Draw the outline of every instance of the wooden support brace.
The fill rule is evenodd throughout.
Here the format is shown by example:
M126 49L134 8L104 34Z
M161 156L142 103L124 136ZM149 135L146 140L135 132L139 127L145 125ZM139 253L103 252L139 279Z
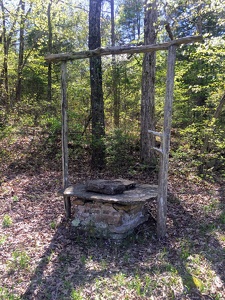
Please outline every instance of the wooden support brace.
M68 186L68 134L67 113L68 108L67 93L67 67L66 62L62 62L61 65L61 93L62 101L61 99L62 120L62 161L63 181L63 190L65 190ZM72 217L71 216L71 204L70 197L66 196L64 196L64 204L66 216L68 218Z
M164 108L164 122L163 127L162 150L162 154L160 157L160 163L159 182L158 187L157 210L157 235L159 239L165 237L166 233L167 208L167 199L168 177L169 154L170 142L170 137L172 117L173 92L174 86L175 61L176 59L176 45L171 45L168 50L167 67L167 73L166 92Z
M159 153L161 155L163 155L163 152L161 148L153 147L152 148L152 149Z
M152 134L161 138L163 137L163 134L162 133L151 130L148 130L148 132Z

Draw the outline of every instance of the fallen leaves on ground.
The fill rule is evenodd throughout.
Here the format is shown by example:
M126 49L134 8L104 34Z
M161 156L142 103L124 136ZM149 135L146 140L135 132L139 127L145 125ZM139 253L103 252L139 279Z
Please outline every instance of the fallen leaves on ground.
M71 225L71 221L67 221L64 216L63 201L57 193L61 186L61 180L60 161L43 158L41 151L38 155L37 148L39 136L32 137L18 137L6 147L6 140L1 142L4 146L6 156L1 158L0 229L0 299L57 299L178 299L225 299L225 231L225 201L224 194L225 186L223 182L213 183L194 178L187 180L187 176L174 171L177 165L172 162L169 180L167 236L165 240L158 241L156 237L155 221L152 217L144 224L138 227L130 237L119 243L114 241L91 237L88 233L75 231ZM110 177L108 173L94 174L86 162L79 162L78 166L71 166L72 182L80 182L95 175L103 178ZM149 206L150 213L154 218L156 213L156 201ZM155 181L151 178L141 175L139 181L144 182Z

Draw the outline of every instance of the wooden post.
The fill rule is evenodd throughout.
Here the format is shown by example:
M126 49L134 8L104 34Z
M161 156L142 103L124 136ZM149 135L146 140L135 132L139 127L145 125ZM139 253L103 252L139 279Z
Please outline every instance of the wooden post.
M67 66L65 61L64 60L61 64L61 94L62 98L61 102L62 118L62 162L63 182L63 192L68 186L68 134L67 113L68 108L67 93ZM67 219L71 217L71 204L70 197L64 195L64 205Z
M158 238L164 238L166 234L167 205L167 199L168 177L169 154L170 146L170 138L172 118L173 93L174 87L174 75L176 55L176 51L177 45L171 45L168 50L167 73L166 92L164 110L164 122L163 129L161 150L160 161L160 168L158 189L157 208L157 234Z

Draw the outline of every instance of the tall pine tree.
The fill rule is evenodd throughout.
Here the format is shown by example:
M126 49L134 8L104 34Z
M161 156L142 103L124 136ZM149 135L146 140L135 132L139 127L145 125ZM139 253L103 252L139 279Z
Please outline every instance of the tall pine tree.
M90 70L91 92L91 99L92 121L92 168L96 168L100 169L104 167L105 159L105 150L104 143L103 139L105 135L104 110L103 94L102 85L102 72L101 57L90 57ZM101 4L102 0L90 0L89 17L89 49L91 50L97 48L101 46L100 24Z

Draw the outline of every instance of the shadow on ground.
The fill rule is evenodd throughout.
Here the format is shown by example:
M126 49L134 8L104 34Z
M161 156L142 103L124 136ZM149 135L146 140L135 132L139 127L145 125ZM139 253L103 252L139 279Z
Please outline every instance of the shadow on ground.
M26 156L21 155L5 168L3 174L3 185L9 189L11 194L4 192L2 198L5 203L11 201L12 196L18 196L19 201L9 206L2 208L3 213L12 213L15 223L12 233L15 241L20 234L21 244L28 233L31 237L30 242L42 242L47 246L35 262L35 268L27 276L28 285L22 296L24 300L40 300L83 299L115 299L164 299L225 299L225 291L224 287L225 279L225 252L224 247L225 213L224 184L219 188L218 193L214 193L209 197L210 190L192 191L191 185L184 198L181 190L175 194L171 194L168 203L168 234L166 240L156 241L155 224L152 219L137 228L132 236L119 243L113 241L95 238L84 232L74 230L71 226L71 222L64 219L50 227L50 223L62 214L63 209L62 200L56 197L56 193L60 186L60 178L58 162L52 163L51 159L55 154L48 153L49 157L40 159L43 144L38 145L38 139L32 151ZM74 171L74 183L87 177L91 174L76 173L82 164L81 160ZM21 285L21 280L16 273L14 277L16 285ZM216 196L215 207L213 200ZM37 249L33 247L34 254ZM29 141L26 148L30 147ZM15 149L19 153L20 149Z
M81 299L81 293L85 299L151 299L183 299L223 299L224 291L225 276L224 272L225 262L224 256L225 252L220 242L214 234L213 227L206 225L213 224L221 224L220 216L205 217L199 214L194 205L188 210L175 196L168 204L169 208L168 225L168 238L162 241L157 241L155 231L155 224L153 219L138 227L132 235L120 243L103 239L93 238L87 233L75 230L71 227L70 222L65 220L59 225L48 248L42 257L32 277L29 285L23 296L23 300L38 299ZM220 188L220 203L224 209L224 189ZM208 275L203 273L208 271Z

